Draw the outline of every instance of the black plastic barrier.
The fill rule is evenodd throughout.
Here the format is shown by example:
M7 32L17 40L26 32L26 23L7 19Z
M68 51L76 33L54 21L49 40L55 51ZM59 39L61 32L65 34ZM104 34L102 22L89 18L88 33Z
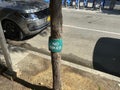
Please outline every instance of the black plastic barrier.
M120 77L120 39L110 38L100 38L97 42L94 50L93 57L93 65L94 69L95 69L111 74L115 75Z

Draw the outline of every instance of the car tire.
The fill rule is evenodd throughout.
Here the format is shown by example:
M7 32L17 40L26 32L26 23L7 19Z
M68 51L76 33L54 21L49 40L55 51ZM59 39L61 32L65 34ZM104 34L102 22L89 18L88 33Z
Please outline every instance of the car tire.
M23 38L23 34L21 30L17 24L12 21L8 20L4 20L2 23L2 27L4 32L5 38L8 39L19 41L21 41Z

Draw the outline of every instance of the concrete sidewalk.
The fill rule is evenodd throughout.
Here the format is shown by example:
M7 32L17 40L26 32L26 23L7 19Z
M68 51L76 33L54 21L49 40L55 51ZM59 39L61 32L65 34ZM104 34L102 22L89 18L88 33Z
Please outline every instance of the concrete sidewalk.
M38 90L51 90L52 86L52 73L51 66L50 57L43 54L38 53L31 51L26 50L22 51L17 49L16 55L13 54L16 52L11 52L12 61L15 66L19 69L21 73L15 80L16 81L11 81L2 76L0 76L1 81L0 82L0 90ZM62 66L61 70L62 76L63 86L63 90L114 90L120 90L119 84L120 82L120 78L107 74L101 72L88 68L78 65L68 62L61 60ZM14 62L17 60L19 62Z

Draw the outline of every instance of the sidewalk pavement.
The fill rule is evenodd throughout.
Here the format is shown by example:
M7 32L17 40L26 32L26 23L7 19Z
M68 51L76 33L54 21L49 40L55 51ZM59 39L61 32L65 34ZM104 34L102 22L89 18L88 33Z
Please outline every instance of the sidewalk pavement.
M21 73L19 75L15 80L16 81L11 81L2 76L0 76L1 81L0 82L0 90L38 90L51 90L52 86L52 71L51 66L50 57L46 55L31 51L25 50L21 52L20 50L17 50L16 55L13 54L16 52L11 52L11 55L13 64L17 66ZM61 60L62 65L61 68L63 90L114 90L120 90L119 84L120 82L120 78L107 74L101 72L88 68L78 65L68 62ZM18 60L18 62L14 62L17 60ZM22 58L21 56L22 54Z

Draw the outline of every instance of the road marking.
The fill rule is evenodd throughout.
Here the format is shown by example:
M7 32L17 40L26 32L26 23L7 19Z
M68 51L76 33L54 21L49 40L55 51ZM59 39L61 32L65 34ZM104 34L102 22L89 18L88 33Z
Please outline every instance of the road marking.
M74 28L83 30L96 32L105 33L109 34L120 35L120 33L113 32L100 30L98 29L92 29L81 27L76 26L68 25L63 24L64 27Z

